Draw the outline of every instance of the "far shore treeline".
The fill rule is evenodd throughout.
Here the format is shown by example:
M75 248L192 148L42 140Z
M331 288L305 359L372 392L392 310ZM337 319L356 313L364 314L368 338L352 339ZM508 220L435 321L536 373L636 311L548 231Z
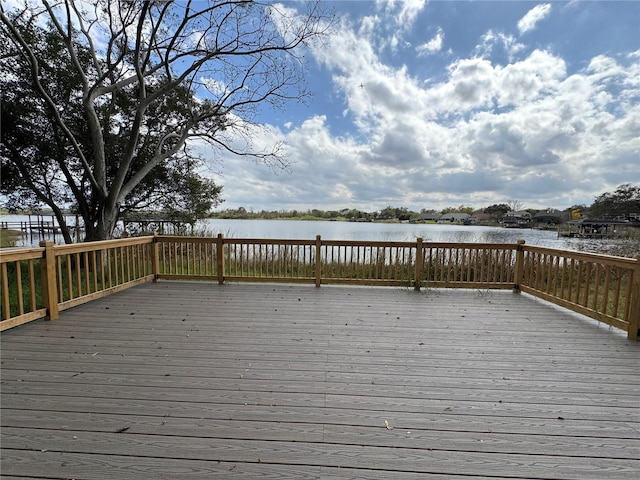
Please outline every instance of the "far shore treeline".
M505 203L495 204L479 209L463 205L456 207L450 207L440 210L424 208L419 211L410 210L405 207L394 207L390 206L378 211L369 212L352 208L337 210L308 209L304 210L281 210L275 211L247 209L243 207L235 209L227 209L212 213L209 218L232 219L287 219L310 220L384 221L430 221L441 215L456 213L463 213L475 217L479 223L496 224L510 211L526 211L533 217L545 213L555 215L560 222L585 218L617 218L621 219L638 218L640 214L640 185L622 184L613 192L607 192L598 196L591 205L576 205L560 210L552 208L540 209L525 208L521 201L510 200Z

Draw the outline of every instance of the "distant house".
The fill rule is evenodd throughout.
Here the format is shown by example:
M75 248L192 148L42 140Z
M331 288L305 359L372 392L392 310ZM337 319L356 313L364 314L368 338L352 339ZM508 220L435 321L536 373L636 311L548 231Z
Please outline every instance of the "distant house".
M548 210L544 210L538 212L533 216L532 221L537 224L556 225L561 223L561 218L562 212L558 211Z
M494 218L494 215L480 211L477 211L473 213L472 217L469 219L475 219L475 222L472 221L472 223L476 223L482 222L483 223L487 223L491 222Z
M441 216L442 215L436 212L424 212L420 214L420 220L423 221L438 221L440 218Z
M527 211L508 211L502 218L501 222L504 228L526 228L530 227L532 222L532 218L531 214Z
M469 214L465 213L448 213L440 216L437 223L444 223L463 224L467 222L470 216Z

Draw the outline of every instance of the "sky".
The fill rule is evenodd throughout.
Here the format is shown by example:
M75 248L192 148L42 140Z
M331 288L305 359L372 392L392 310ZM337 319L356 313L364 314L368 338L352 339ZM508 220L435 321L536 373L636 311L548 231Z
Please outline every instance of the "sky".
M349 207L372 212L391 206L417 211L462 206L481 208L498 203L518 202L523 208L564 208L592 203L595 197L625 183L640 184L640 1L583 1L555 2L503 1L366 0L325 2L339 20L324 44L307 51L306 87L314 94L306 104L290 103L284 111L261 110L255 119L261 126L253 141L259 148L281 142L291 166L279 171L247 159L217 154L208 172L223 188L223 202L216 210L244 207L248 210L338 210ZM302 8L300 2L284 2L288 8Z

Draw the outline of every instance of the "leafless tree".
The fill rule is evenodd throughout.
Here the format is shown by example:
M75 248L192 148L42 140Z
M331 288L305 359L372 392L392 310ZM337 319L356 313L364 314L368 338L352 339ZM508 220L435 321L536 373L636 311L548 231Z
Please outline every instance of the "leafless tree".
M521 201L515 200L508 200L507 203L510 209L510 211L520 211L523 207L523 205Z

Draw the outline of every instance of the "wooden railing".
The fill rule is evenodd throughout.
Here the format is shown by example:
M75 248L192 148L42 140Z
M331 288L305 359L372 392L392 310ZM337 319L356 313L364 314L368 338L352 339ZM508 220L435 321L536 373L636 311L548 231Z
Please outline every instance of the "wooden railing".
M0 251L2 305L0 331L42 317L56 319L59 311L153 279L228 282L273 282L323 284L340 284L446 288L511 289L537 296L626 331L630 339L637 339L640 326L640 260L559 250L525 245L522 240L516 244L426 243L419 237L416 242L379 242L322 240L320 236L313 240L238 239L224 237L204 238L154 235L120 240L56 246L51 242L42 242L40 248Z
M9 251L0 251L0 300L2 304L0 328L5 329L40 318L44 317L48 314L47 309L48 302L43 299L48 293L43 291L48 282L42 282L42 272L44 268L44 248L29 248ZM57 304L52 305L51 314L55 317L57 313Z
M635 328L637 336L638 325L640 288L638 284L640 280L639 259L612 257L585 253L571 252L532 246L527 246L524 250L521 290L541 298L555 303L618 328L629 331L630 327Z
M155 278L152 266L154 236L118 240L55 246L52 241L43 241L40 248L0 250L0 277L2 300L0 331L43 317L55 319L60 311Z

